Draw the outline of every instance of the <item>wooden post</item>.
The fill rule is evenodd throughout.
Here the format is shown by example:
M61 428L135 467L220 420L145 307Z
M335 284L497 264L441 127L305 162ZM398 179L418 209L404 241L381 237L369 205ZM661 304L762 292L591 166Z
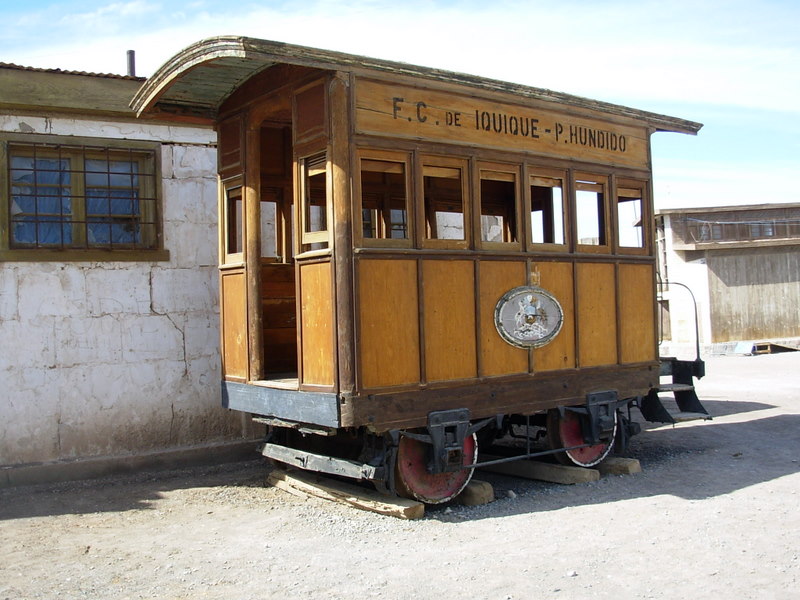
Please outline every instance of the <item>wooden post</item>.
M263 364L263 336L261 306L261 269L260 178L260 122L254 122L252 114L248 120L245 135L245 161L246 167L244 185L244 227L245 241L244 245L246 273L248 352L248 380L257 380L262 378Z
M342 72L330 79L329 89L330 141L332 170L333 212L333 245L336 333L339 391L346 393L355 389L354 318L352 203L350 180L350 166L349 125L350 121L348 76Z

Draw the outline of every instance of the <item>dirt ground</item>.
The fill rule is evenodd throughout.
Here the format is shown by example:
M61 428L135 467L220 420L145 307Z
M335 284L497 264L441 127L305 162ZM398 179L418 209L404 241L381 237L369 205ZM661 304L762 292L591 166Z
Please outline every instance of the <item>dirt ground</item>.
M799 598L800 568L800 353L711 359L698 390L714 421L651 428L632 440L631 454L641 460L642 474L606 477L595 483L566 486L477 473L495 486L496 501L483 507L430 507L422 521L402 521L315 499L301 499L264 485L267 468L261 461L71 483L0 490L0 600L44 598L161 599L359 598L446 599L615 598Z

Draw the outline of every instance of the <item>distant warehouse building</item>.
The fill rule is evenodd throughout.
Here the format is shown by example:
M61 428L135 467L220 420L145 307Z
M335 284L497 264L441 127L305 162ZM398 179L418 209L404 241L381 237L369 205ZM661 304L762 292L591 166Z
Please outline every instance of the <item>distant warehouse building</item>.
M662 210L656 215L660 276L663 282L660 292L662 335L667 346L693 344L695 340L694 313L689 292L677 283L688 286L697 301L699 338L702 346L752 342L777 343L797 347L800 342L800 204L763 204L754 205Z

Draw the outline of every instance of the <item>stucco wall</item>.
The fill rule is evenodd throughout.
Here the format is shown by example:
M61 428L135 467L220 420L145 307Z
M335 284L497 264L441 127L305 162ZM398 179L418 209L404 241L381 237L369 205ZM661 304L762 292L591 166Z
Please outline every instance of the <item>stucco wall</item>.
M0 263L0 467L72 459L127 455L237 439L247 435L248 428L241 416L220 408L219 391L220 370L218 313L215 134L208 129L116 122L0 115L1 131L162 141L163 223L165 246L170 252L169 262L41 262Z

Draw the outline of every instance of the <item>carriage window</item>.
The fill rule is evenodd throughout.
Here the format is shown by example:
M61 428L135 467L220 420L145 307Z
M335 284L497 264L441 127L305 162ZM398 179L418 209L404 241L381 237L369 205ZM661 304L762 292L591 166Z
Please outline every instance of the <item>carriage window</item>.
M300 159L301 171L303 208L302 217L302 242L308 250L316 250L328 247L326 156L323 153L312 157Z
M619 247L628 248L644 248L644 243L642 206L643 208L643 197L642 188L624 187L618 187L617 192L618 241Z
M607 246L605 201L606 195L606 181L604 177L580 175L576 177L576 215L578 244L592 246Z
M227 235L226 236L226 254L239 254L243 252L243 213L242 190L242 186L236 186L225 190L225 211Z
M279 256L278 249L279 242L278 237L279 224L278 204L277 199L279 198L280 190L262 189L262 195L260 215L261 223L261 257L266 258L275 258Z
M544 177L533 175L530 178L531 206L531 242L535 244L552 244L565 245L563 180L558 178Z
M406 166L405 162L361 158L362 236L366 239L409 239L406 181Z
M424 201L427 239L466 241L465 232L465 225L463 183L463 171L462 167L423 165Z
M516 175L511 172L480 170L480 211L481 241L486 242L514 243L518 242L516 209L517 190Z

